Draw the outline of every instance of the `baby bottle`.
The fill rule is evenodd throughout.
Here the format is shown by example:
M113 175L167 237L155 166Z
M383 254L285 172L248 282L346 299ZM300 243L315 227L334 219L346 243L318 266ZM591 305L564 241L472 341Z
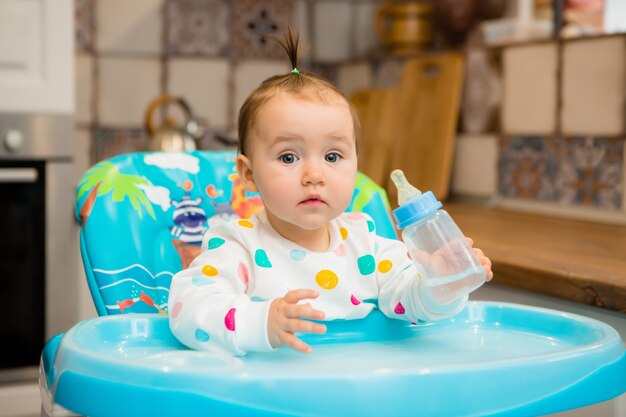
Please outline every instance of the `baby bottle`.
M391 174L391 178L398 190L398 199L399 207L392 212L402 233L402 238L409 250L410 256L416 264L425 288L437 303L446 304L463 297L482 285L486 279L486 272L460 230L446 211L441 209L442 205L430 191L422 194L418 189L409 184L401 170L394 170Z

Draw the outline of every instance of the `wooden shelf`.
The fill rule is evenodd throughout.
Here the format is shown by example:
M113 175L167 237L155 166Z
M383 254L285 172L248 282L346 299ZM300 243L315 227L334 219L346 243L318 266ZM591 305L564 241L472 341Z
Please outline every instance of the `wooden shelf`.
M626 313L626 226L604 224L543 216L484 207L478 204L466 203L450 203L443 205L466 235L475 241L475 246L483 249L493 262L494 282L526 290Z

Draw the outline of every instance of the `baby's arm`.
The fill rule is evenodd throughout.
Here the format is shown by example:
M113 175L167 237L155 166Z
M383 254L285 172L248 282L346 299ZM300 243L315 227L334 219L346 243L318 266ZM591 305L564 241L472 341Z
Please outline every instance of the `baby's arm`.
M208 247L192 263L189 268L178 273L173 277L170 289L169 300L170 327L174 335L184 344L196 350L220 350L242 355L251 350L260 351L272 350L267 334L267 320L271 300L257 302L252 300L245 294L251 265L249 251L238 241L224 234L212 233L206 236L204 247Z
M377 277L379 292L379 307L382 312L389 317L413 322L422 321L433 321L453 316L462 310L467 300L467 296L458 299L446 304L441 304L432 298L424 283L425 269L415 265L408 256L406 247L403 242L377 237L379 249L376 257L378 265L385 264L393 266L386 272L386 268L377 268Z

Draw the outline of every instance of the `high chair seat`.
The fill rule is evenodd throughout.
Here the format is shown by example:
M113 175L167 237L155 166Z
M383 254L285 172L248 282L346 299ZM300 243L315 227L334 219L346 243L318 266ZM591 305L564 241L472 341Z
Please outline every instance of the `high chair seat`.
M87 416L332 416L538 416L610 399L626 391L626 357L622 340L613 328L596 320L551 310L504 303L470 303L460 315L440 322L413 324L387 318L377 311L360 320L329 322L327 335L303 335L303 339L315 347L312 355L303 355L286 348L270 353L252 353L242 358L188 350L170 332L167 317L167 295L171 277L198 254L200 238L215 216L237 215L244 218L261 207L259 196L245 194L236 176L233 152L195 152L178 154L142 153L119 156L95 165L84 175L77 192L76 213L81 225L81 251L92 296L101 317L84 321L48 342L41 357L40 384L45 412L51 416L54 404ZM384 191L365 176L359 175L350 209L371 214L379 234L395 237Z

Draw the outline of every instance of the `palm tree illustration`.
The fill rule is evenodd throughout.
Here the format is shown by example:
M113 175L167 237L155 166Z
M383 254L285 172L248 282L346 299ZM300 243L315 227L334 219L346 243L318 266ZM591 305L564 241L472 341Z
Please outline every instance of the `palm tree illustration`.
M140 218L144 217L142 206L150 216L155 220L155 214L151 204L144 192L138 185L152 185L146 178L135 175L122 174L114 164L107 161L103 161L88 170L81 180L78 186L78 199L89 191L88 195L84 201L79 213L84 227L91 212L96 198L111 193L113 202L122 202L127 196L132 206Z

